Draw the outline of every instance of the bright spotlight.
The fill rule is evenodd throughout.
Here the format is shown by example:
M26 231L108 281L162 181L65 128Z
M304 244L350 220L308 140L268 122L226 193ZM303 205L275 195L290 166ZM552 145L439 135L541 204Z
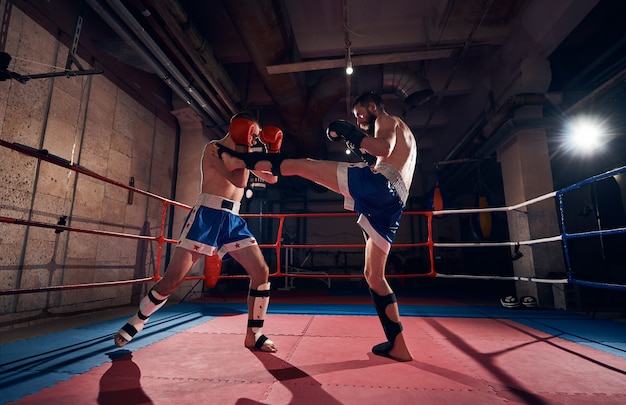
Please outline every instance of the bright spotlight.
M580 152L587 154L592 153L604 146L606 133L605 129L601 123L587 117L580 118L572 122L569 127L569 139L573 148Z
M347 75L352 75L354 71L353 68L351 57L350 49L348 47L347 52L347 61L346 70L345 70Z

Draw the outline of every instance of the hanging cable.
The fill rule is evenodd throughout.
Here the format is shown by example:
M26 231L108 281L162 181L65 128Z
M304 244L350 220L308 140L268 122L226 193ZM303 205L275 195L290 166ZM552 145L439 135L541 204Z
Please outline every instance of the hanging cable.
M353 72L352 62L351 57L351 43L350 39L349 18L349 0L343 0L343 15L344 43L346 50L346 109L346 116L349 120L350 115L351 105L351 76Z

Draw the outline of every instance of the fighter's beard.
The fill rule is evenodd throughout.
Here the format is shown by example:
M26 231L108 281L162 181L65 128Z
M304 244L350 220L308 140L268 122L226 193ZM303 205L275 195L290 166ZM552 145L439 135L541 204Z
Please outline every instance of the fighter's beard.
M375 122L377 117L373 114L369 115L367 124L365 126L364 130L369 136L373 136L374 134Z

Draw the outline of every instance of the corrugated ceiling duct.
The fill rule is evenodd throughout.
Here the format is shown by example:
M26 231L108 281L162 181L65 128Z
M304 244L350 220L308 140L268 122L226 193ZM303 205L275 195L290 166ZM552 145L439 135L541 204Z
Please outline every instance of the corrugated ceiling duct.
M408 106L416 106L428 100L434 94L429 82L417 72L413 72L399 67L387 67L383 68L378 65L373 66L359 66L351 78L352 96L357 96L365 92L372 91L381 94L396 94ZM311 97L308 110L316 111L321 110L321 116L340 99L345 96L346 83L347 79L343 69L336 69L321 77L312 89ZM351 110L347 113L351 118Z
M407 107L414 107L427 101L434 94L429 81L418 72L411 71L401 67L388 66L384 67L377 66L359 66L351 78L352 96L357 96L365 92L371 91L381 94L394 94L401 98ZM321 119L328 109L334 105L338 100L345 96L346 76L342 68L322 76L312 89L308 111L319 112L311 119ZM348 118L351 118L351 111L348 111Z
M418 72L412 71L397 66L393 66L386 65L382 74L382 84L381 93L386 94L392 93L398 95L407 107L415 107L427 101L434 94L432 89L428 80Z

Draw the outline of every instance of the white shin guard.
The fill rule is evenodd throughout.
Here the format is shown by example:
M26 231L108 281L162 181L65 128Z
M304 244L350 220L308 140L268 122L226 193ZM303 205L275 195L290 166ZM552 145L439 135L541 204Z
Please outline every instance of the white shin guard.
M128 341L132 340L136 333L141 331L151 315L159 309L166 303L168 296L164 296L160 294L153 289L151 289L145 297L140 301L139 310L133 317L129 319L126 325L120 329L118 333L125 339Z

